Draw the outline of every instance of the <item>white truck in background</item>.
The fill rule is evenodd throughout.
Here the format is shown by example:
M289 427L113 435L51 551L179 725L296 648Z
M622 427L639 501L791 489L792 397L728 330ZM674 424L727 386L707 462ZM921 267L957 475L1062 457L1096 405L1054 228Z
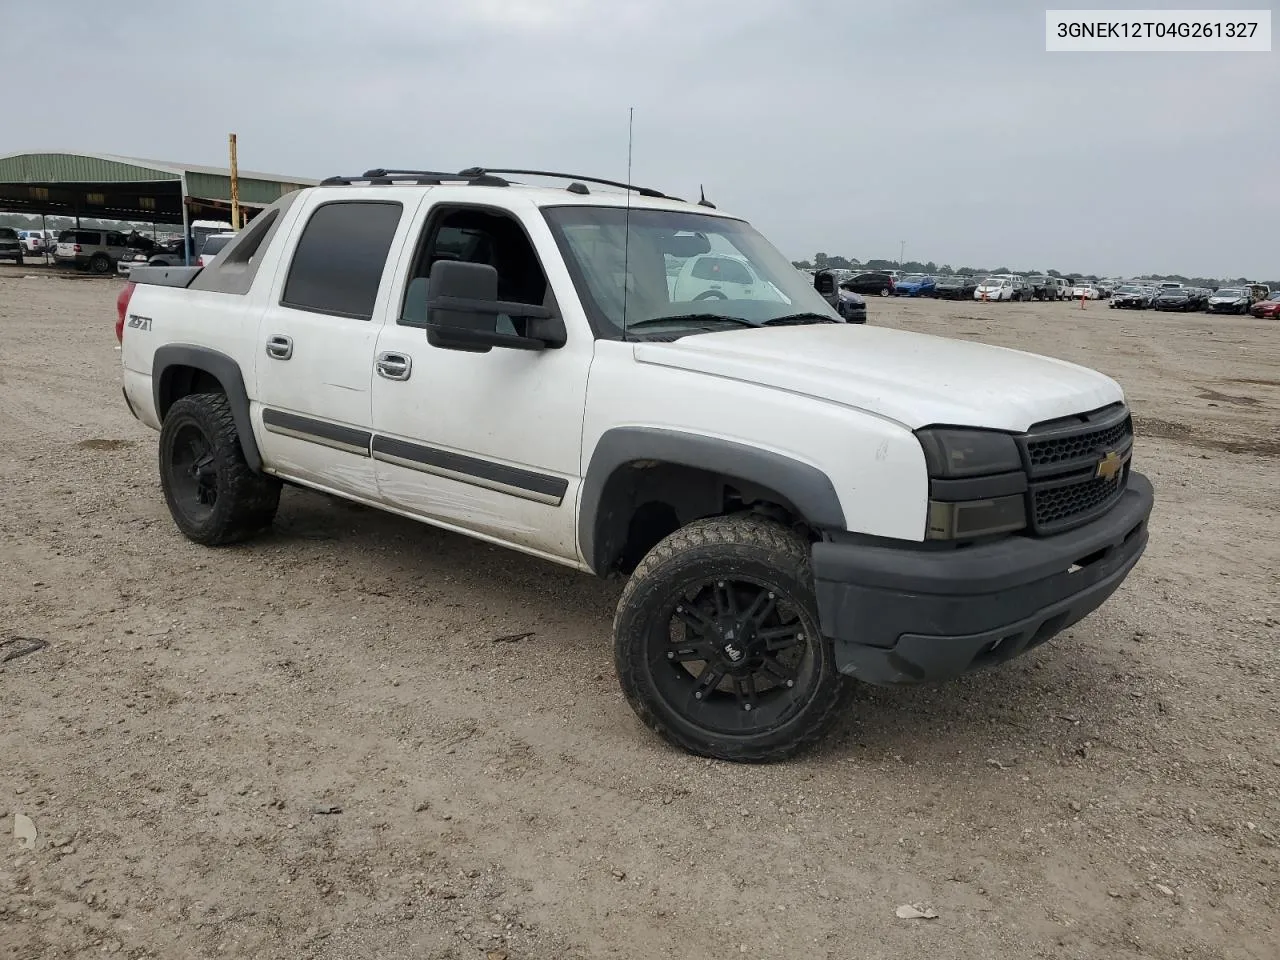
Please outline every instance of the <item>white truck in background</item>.
M745 222L709 206L592 178L568 177L569 186L532 187L510 179L533 172L472 169L459 174L376 170L287 194L238 234L208 267L135 267L118 303L125 400L135 417L158 431L161 486L178 530L196 542L218 546L270 527L283 483L310 487L601 576L629 576L614 622L614 656L623 691L640 719L674 744L699 754L747 762L787 757L816 740L839 713L850 679L881 685L943 680L1029 651L1096 609L1118 588L1145 550L1153 487L1131 467L1133 425L1121 388L1107 376L1069 363L991 346L843 322L802 273ZM752 284L670 284L684 264L713 252L749 268Z

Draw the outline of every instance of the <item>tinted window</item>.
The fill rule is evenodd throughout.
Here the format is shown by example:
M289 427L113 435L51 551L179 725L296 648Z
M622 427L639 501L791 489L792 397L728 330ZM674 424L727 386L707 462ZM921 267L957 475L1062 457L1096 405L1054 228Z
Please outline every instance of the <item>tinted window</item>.
M18 235L15 230L7 228L0 228L0 239L13 240L18 239Z
M124 246L126 241L124 235L118 232L108 232L106 235L106 243L110 246Z
M435 263L441 260L452 260L493 266L497 272L498 298L505 301L536 305L550 305L548 285L536 251L521 225L505 213L473 207L443 207L431 217L424 229L414 268L406 288L399 324L421 326L426 323L430 273ZM521 334L526 328L527 318L500 315L494 328L499 332Z
M322 205L312 214L295 251L281 301L283 305L309 311L366 320L371 318L390 246L402 213L402 205L395 202L371 201L339 201Z
M748 269L738 261L726 258L716 257L702 257L694 266L691 272L691 276L698 279L747 285L752 283L753 279Z

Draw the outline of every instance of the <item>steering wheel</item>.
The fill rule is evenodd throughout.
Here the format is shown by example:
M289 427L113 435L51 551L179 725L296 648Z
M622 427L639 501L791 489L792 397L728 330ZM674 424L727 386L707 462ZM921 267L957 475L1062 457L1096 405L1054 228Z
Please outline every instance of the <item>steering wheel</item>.
M712 290L708 290L695 297L693 301L722 300L728 300L727 296L720 291Z

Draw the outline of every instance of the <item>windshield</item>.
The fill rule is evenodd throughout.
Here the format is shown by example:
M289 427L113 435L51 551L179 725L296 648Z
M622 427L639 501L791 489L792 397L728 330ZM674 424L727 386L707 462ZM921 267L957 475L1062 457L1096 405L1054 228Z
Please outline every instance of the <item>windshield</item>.
M987 278L982 281L981 285L987 287L999 287L1005 284L1007 281L997 278Z
M1244 297L1245 295L1244 291L1236 288L1227 288L1225 289L1220 289L1215 292L1214 296L1219 297L1226 297L1237 298Z
M911 283L924 281L927 278L923 275L917 274L913 274L905 277L901 282L906 282Z
M1130 285L1126 285L1117 289L1115 292L1120 293L1139 293L1143 292L1140 288Z
M645 322L648 334L705 330L708 318L743 321L756 327L781 318L813 313L815 321L844 322L804 274L798 272L785 257L749 225L741 221L691 212L596 206L548 207L542 209L599 337L622 339L624 306L626 326ZM731 329L735 324L718 324L714 329Z

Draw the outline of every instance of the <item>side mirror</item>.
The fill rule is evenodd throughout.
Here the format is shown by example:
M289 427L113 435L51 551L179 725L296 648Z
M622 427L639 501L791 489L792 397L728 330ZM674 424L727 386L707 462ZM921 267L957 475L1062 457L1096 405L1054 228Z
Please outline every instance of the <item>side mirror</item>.
M487 352L495 346L514 349L535 350L563 346L568 337L563 320L545 307L515 302L502 301L497 298L497 270L491 265L441 259L433 264L430 274L426 326L428 343L435 347L470 352ZM498 321L501 316L525 320L526 334L498 332Z

